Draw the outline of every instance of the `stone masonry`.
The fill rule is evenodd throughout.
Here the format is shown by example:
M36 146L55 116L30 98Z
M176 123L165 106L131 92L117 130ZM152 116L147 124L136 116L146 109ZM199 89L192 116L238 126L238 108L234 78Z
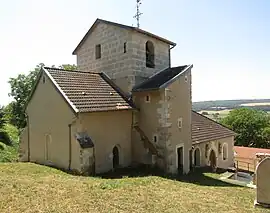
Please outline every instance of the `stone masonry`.
M97 72L105 72L111 79L115 80L116 84L124 91L129 93L135 84L140 83L148 77L168 67L170 62L169 53L169 44L143 34L116 26L104 23L99 23L80 48L76 51L78 70ZM145 44L149 40L154 44L155 52L155 68L146 68L146 61ZM101 58L96 59L95 54L95 48L97 44L101 44ZM126 52L124 52L124 45L126 45Z
M174 154L170 141L171 134L169 133L169 129L172 125L169 121L171 111L170 110L170 104L168 101L169 92L166 88L163 94L163 98L159 101L159 106L160 106L157 110L157 114L159 118L159 126L158 130L159 134L159 142L157 145L158 149L162 152L163 156L163 159L159 159L158 158L157 163L159 167L164 169L166 172L170 172L171 162L172 155Z

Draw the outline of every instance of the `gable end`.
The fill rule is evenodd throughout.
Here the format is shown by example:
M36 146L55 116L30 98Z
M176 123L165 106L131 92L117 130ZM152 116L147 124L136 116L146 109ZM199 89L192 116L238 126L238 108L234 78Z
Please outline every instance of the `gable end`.
M75 114L78 113L78 110L72 103L64 93L62 90L55 81L50 74L46 69L45 67L42 67L37 77L36 81L28 99L25 106L24 111L26 111L27 107L31 100L36 90L38 85L42 79L40 78L44 75L48 76L47 77L52 83L57 92L60 93L61 96L69 106Z

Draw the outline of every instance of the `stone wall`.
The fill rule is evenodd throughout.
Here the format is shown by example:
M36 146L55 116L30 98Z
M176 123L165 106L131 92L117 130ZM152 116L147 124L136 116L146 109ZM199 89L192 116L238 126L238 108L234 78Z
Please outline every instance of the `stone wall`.
M95 112L89 113L83 113L79 115L79 118L82 132L87 132L91 138L94 144L95 166L95 170L97 174L107 172L113 169L113 164L112 153L115 146L119 149L119 167L126 167L130 166L132 158L131 151L131 139L132 117L132 110L124 110L122 111Z
M133 94L133 99L136 105L140 110L136 115L134 120L139 126L141 130L145 133L148 138L158 149L158 151L163 152L162 148L164 143L162 133L160 130L161 127L159 121L161 116L157 113L161 107L161 101L163 97L163 93L156 91L152 91L148 92L137 92ZM152 164L152 159L149 155L148 150L144 148L143 143L140 139L139 134L134 130L132 138L133 155L133 159L135 162L147 164ZM151 98L149 103L144 100L147 95ZM152 141L155 135L157 138L157 142Z
M169 45L159 40L134 31L125 29L112 25L103 23L99 23L80 48L76 51L78 69L88 71L99 72L103 71L111 78L112 78L121 89L129 93L134 85L139 83L157 72L169 67ZM149 40L154 44L155 50L155 68L147 68L146 64L145 43ZM101 59L95 59L95 48L97 44L101 44ZM124 43L126 43L126 52L124 52Z
M170 63L170 59L169 52L170 45L159 40L137 32L132 33L132 42L130 46L131 46L132 50L132 69L135 73L135 76L148 77L164 69L169 67ZM155 66L154 68L150 68L146 67L146 60L145 45L147 41L151 41L152 42L154 46L155 60Z
M153 140L153 135L157 135L158 141L153 142L163 157L157 158L157 165L168 173L177 173L178 166L177 149L180 145L183 147L183 173L189 173L189 151L191 148L191 98L190 93L191 80L190 82L191 75L191 71L188 71L181 76L166 88L158 91L142 92L137 92L134 94L136 106L140 109L138 122L140 127L151 140ZM181 128L178 128L178 120L179 118L183 119L183 124ZM149 104L144 100L147 95L151 98ZM139 154L144 152L138 152Z
M188 174L189 170L189 151L191 148L191 110L192 106L191 97L191 70L188 70L166 88L165 98L167 103L167 111L168 121L170 124L168 131L168 135L171 135L170 140L167 140L166 148L167 152L167 162L168 172L172 173L176 173L178 168L178 163L177 148L183 147L183 172ZM181 123L181 127L178 126L179 121Z
M229 167L233 166L234 162L234 149L233 151L234 138L232 137L226 137L228 138L223 138L218 140L205 142L206 143L194 144L193 146L193 150L192 161L194 164L194 153L197 148L200 150L200 166L202 167L211 165L210 164L209 157L211 149L212 151L213 149L216 155L217 163L217 167L220 168L226 169ZM227 143L227 151L228 155L226 159L224 161L222 153L222 146ZM208 150L206 150L206 144L208 144ZM221 149L219 148L219 144L221 145Z
M19 161L22 162L27 162L28 160L28 128L27 126L20 132L19 141Z
M95 162L93 152L93 148L88 148L82 149L81 147L80 152L80 170L81 174L86 175L93 175L94 173Z

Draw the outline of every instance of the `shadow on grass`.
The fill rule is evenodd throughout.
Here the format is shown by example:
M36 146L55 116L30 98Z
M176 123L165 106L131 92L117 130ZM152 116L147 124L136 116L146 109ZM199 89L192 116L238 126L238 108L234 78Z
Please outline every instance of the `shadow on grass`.
M211 170L208 168L200 168L186 175L168 175L161 171L157 169L152 168L145 166L138 166L140 167L132 168L123 168L113 171L97 175L97 177L100 177L106 179L117 179L125 177L140 177L153 176L157 176L168 179L173 180L190 183L205 186L230 187L239 187L241 186L233 184L225 182L224 182L218 179L219 174L224 172L224 170L219 170L211 175ZM206 175L203 173L210 173L210 175ZM210 177L212 176L216 176L216 178L214 177Z

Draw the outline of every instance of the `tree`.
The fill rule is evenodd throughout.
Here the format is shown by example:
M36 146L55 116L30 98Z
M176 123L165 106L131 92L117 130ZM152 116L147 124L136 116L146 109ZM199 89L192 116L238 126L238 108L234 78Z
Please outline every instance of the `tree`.
M1 130L4 126L6 122L4 108L3 106L0 106L0 128Z
M209 115L209 113L207 111L204 111L200 114L207 116L205 115Z
M69 64L63 64L58 67L66 70L76 70L77 68L77 67L74 63L73 65Z
M11 115L9 119L13 122L13 124L19 128L23 128L26 124L26 120L24 110L29 97L36 81L39 72L41 68L45 64L41 63L40 63L32 70L26 75L27 74L20 74L16 77L14 78L10 78L9 83L11 88L11 92L9 95L14 98L14 101L10 103L8 111L12 114ZM64 64L59 66L59 68L70 70L74 70L77 68L76 65Z
M269 142L270 140L270 120L269 116L266 112L248 108L240 108L231 111L226 117L221 120L221 123L228 127L237 133L235 145L251 147L264 148L270 148Z

